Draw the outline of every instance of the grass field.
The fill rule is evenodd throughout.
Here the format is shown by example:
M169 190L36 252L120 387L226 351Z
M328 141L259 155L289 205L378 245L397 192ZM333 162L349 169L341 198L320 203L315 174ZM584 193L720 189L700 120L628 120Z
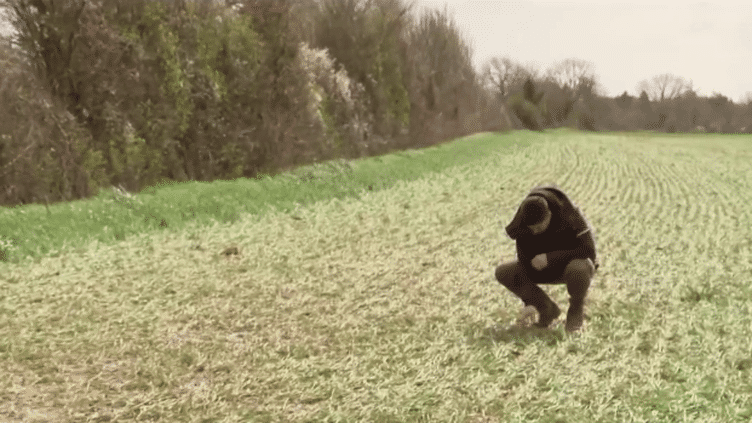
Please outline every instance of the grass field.
M321 422L748 422L752 414L752 136L625 134L558 132L476 135L435 149L306 169L262 181L174 186L131 196L114 193L89 201L0 210L0 339L0 421ZM522 303L493 280L493 266L514 256L514 245L502 231L528 190L539 183L557 183L577 203L594 228L601 265L591 288L584 331L567 336L559 322L546 331L511 327ZM565 287L545 288L566 309Z

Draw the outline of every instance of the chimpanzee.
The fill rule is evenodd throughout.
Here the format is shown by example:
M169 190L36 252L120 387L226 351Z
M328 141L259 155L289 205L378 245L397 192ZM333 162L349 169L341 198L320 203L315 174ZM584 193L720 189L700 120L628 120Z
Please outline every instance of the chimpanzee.
M516 241L517 255L518 260L502 264L496 268L495 275L497 280L520 298L526 306L533 305L539 313L538 327L548 327L560 314L559 308L538 285L543 284L566 284L570 299L565 328L569 333L582 328L584 300L592 277L598 267L594 239L589 224L580 212L560 189L552 186L541 186L532 190L523 201L512 221L506 228L507 234Z

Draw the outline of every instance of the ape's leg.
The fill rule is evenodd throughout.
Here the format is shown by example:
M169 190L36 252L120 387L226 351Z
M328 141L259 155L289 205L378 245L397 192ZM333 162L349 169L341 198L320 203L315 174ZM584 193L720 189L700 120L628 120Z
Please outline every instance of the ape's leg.
M548 327L554 319L558 317L560 313L560 309L541 288L529 279L522 268L517 261L505 263L497 267L495 274L497 280L521 299L525 305L533 305L538 311L540 316L536 326L541 327Z
M595 267L590 259L574 259L566 266L562 279L566 283L570 298L570 304L565 328L567 332L571 332L579 330L582 326L583 322L584 302L591 279L595 271Z

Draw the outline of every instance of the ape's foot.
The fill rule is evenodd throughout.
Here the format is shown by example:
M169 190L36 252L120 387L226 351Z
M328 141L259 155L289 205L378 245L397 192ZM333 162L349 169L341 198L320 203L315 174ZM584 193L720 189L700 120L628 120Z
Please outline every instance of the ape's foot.
M570 306L567 314L567 318L565 328L566 332L574 332L579 330L582 328L584 319L583 314L583 306L577 307Z
M515 322L515 325L519 327L524 327L526 328L534 325L538 313L535 307L531 305L527 305L521 309Z
M559 316L561 312L558 306L552 301L548 301L544 309L538 310L540 316L539 321L534 325L541 328L546 328Z

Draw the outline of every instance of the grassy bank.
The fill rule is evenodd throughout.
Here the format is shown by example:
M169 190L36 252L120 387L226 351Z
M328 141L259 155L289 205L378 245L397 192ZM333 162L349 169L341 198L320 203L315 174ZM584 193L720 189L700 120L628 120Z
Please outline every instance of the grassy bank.
M350 161L334 161L300 168L271 177L267 176L255 180L219 181L210 183L192 182L146 189L137 196L115 189L103 190L98 197L88 200L48 205L34 205L0 209L0 261L18 261L28 257L51 255L81 247L94 240L106 244L121 240L133 235L166 230L177 231L187 224L206 225L214 222L227 223L236 222L247 214L259 215L271 209L289 211L299 206L330 198L356 198L366 191L376 191L390 188L400 181L410 182L430 173L440 172L455 166L465 164L490 154L505 154L528 145L537 136L528 132L516 132L500 137L487 134L467 137L473 142L460 141L441 145L429 150L410 150L384 156Z
M752 419L752 228L752 138L728 136L674 136L646 134L588 134L559 131L550 133L481 136L427 150L368 161L372 174L349 192L329 183L329 194L316 201L304 185L327 179L346 185L357 178L332 170L305 182L302 173L250 183L279 185L281 200L271 209L244 209L226 223L222 219L246 201L231 199L217 215L146 230L142 223L120 241L82 243L76 250L2 266L3 289L0 295L0 375L0 419L7 421L121 421L270 422L341 421L398 422L732 422ZM547 331L510 327L522 304L493 280L493 266L514 256L514 246L502 230L530 187L553 181L563 188L586 214L594 228L601 264L590 291L585 329L574 336L565 335L560 321ZM201 197L204 183L164 189L176 198ZM228 183L207 197L241 197L246 188ZM400 179L398 171L417 161L428 171ZM545 288L564 309L567 304L565 287ZM134 198L146 204L165 195L159 190ZM109 210L133 210L98 199Z

